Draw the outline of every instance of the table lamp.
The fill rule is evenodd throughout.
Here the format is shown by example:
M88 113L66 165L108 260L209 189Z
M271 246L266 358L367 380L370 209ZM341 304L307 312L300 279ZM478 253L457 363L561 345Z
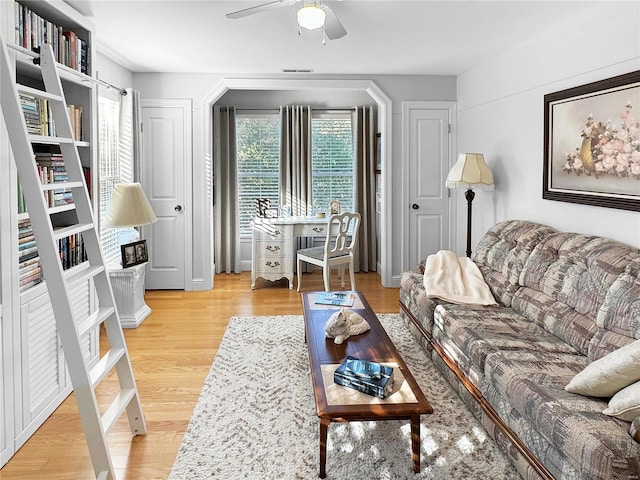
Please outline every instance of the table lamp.
M471 257L471 241L472 209L472 202L475 196L474 188L493 190L494 186L492 172L486 164L483 155L478 153L464 153L459 155L456 163L449 172L446 181L447 188L456 188L463 187L467 188L465 195L467 202L467 240L466 253L467 257Z
M129 228L136 235L128 241L139 241L139 232L133 228L157 222L157 218L140 184L136 183L116 184L112 193L111 201L106 215L105 224L107 228ZM121 269L110 269L109 274L119 315L123 328L136 328L151 312L150 307L144 301L145 284L145 277L144 268L126 269L123 264Z
M115 185L108 210L106 214L105 227L110 228L117 228L136 227L155 223L157 219L140 183L123 183Z

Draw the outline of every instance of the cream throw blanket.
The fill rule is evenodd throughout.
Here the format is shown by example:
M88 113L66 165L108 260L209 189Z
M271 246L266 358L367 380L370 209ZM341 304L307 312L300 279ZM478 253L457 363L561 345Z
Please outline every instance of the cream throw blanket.
M427 256L423 280L428 298L439 298L451 303L475 305L496 306L496 302L478 267L469 257L459 257L452 251L441 250L437 253Z

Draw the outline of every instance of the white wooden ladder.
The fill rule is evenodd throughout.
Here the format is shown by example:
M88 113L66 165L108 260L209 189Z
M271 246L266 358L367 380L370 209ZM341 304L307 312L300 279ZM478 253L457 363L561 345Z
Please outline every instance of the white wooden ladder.
M112 290L107 273L80 159L72 133L72 128L56 62L50 45L43 45L39 58L44 90L28 87L17 83L5 42L0 38L2 59L0 67L1 105L18 173L37 245L45 280L85 433L96 477L102 479L116 479L107 440L108 433L126 409L132 434L146 434L146 424ZM32 135L28 132L19 93L46 100L51 108L57 136ZM68 180L64 182L41 183L35 160L34 145L59 145L62 154ZM49 192L62 189L71 189L77 222L62 228L53 225L50 208L45 198ZM58 240L81 233L87 255L88 268L65 271L61 263L58 247ZM87 318L75 318L69 293L73 286L93 279L98 300L98 309ZM103 323L109 342L109 349L91 369L83 352L80 338ZM99 408L95 392L96 388L113 370L117 373L119 390L110 406L102 413Z

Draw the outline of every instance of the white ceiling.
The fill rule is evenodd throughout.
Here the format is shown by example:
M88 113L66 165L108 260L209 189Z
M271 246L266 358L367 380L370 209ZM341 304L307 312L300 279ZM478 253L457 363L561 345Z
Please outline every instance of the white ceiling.
M573 17L578 13L601 2L591 1L449 0L445 1L423 0L404 1L362 0L325 1L337 15L348 32L346 37L323 44L321 31L304 31L299 37L295 17L296 10L301 4L284 6L237 20L226 19L226 13L262 4L270 1L170 0L65 0L95 22L99 50L134 72L190 72L238 74L278 74L284 69L312 69L315 74L407 74L456 75L507 49Z

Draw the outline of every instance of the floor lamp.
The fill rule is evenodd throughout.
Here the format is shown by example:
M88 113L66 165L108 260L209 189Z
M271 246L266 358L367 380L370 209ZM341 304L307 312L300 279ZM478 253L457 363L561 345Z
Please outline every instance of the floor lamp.
M467 257L471 257L472 204L475 194L472 188L477 188L493 190L493 176L491 171L485 163L483 155L478 153L465 153L459 155L456 164L452 167L447 176L446 185L449 188L458 188L462 187L467 188L465 195L467 202L467 238L466 253Z

